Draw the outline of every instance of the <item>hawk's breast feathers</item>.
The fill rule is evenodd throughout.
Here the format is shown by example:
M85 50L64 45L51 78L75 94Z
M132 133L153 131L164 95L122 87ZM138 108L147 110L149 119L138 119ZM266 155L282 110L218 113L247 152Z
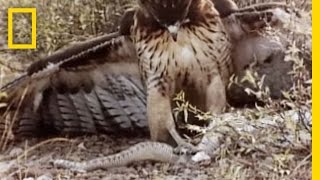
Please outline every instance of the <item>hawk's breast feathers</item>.
M153 76L158 76L176 81L184 81L183 75L187 74L193 77L192 81L204 80L215 74L221 74L223 78L226 82L232 70L230 56L231 46L228 36L221 21L218 13L211 2L206 0L197 0L192 2L185 23L181 25L177 32L177 39L172 38L169 31L155 20L151 15L138 8L136 11L134 21L131 30L131 36L138 55L140 70L145 81Z

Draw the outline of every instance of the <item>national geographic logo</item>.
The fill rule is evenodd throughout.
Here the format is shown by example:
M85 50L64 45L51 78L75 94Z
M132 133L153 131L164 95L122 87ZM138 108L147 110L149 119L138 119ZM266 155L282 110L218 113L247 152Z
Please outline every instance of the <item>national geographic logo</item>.
M36 47L36 8L9 8L8 11L8 48L11 49L35 49ZM32 26L31 39L31 44L14 44L13 41L13 14L16 13L31 13L32 21Z

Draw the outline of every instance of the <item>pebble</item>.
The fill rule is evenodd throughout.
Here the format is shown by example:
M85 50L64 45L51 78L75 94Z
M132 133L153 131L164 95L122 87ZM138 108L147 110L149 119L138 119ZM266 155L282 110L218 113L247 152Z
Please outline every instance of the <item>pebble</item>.
M206 153L202 151L201 151L197 153L191 158L193 162L196 162L207 161L211 159L209 155Z
M25 151L21 148L20 148L16 147L18 148L14 148L10 151L9 155L12 156L17 156L23 153Z
M45 174L43 175L38 177L36 180L53 180L53 176L50 174Z
M32 177L27 177L29 178L25 178L22 180L36 180Z

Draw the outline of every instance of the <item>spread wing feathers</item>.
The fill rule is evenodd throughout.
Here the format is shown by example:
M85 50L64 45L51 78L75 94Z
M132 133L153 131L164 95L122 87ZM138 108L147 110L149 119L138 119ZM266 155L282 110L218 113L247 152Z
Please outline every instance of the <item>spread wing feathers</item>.
M263 27L267 25L271 25L280 23L284 23L289 20L288 15L292 12L297 13L294 9L283 3L261 3L263 4L259 4L247 7L240 9L234 14L241 22L245 24L250 25L249 28L251 29Z
M47 58L38 61L34 63L28 68L28 72L16 80L3 87L1 91L7 93L9 99L15 98L26 88L28 88L29 93L26 94L41 92L50 85L62 91L66 89L78 89L76 88L83 87L89 91L94 83L100 83L103 74L129 74L138 75L137 59L134 48L130 40L122 36L105 40L105 37L101 37L102 42L97 41L91 48L86 47L83 51L83 43L77 48L66 49L64 52L59 52ZM76 53L74 49L78 50Z
M51 131L59 133L76 133L119 132L119 130L131 130L135 128L146 129L147 124L146 117L146 95L138 73L136 50L129 39L116 33L104 36L69 47L32 64L24 75L3 87L1 91L7 93L8 108L3 111L0 123L0 132L7 132L6 134L30 135L47 134ZM235 38L238 31L249 31L266 26L267 23L280 21L279 13L287 11L288 5L276 3L260 4L239 9L234 3L221 4L217 8L219 12L224 14L223 19L231 38ZM122 26L121 35L128 31L127 26ZM132 18L133 10L125 15ZM225 1L211 0L217 3ZM132 24L131 21L123 21L128 24Z
M287 28L285 25L293 22L299 18L299 13L291 7L283 3L263 3L241 8L233 8L232 13L225 17L223 21L233 41L234 48L232 54L234 69L238 80L243 79L246 75L245 71L246 67L250 67L260 75L265 75L264 80L264 86L269 87L271 97L274 99L282 98L282 90L289 90L293 86L292 77L288 73L292 68L291 62L284 61L286 49L289 42L287 36L293 33L286 30ZM246 92L246 88L255 89L250 83L244 82L239 83L232 83L228 86L227 93L228 103L233 106L237 106L241 107L245 104L248 106L254 106L257 104L263 104L253 95L248 95ZM251 66L254 62L258 66ZM264 28L266 27L273 27L271 28Z
M61 94L56 88L50 87L43 91L42 96L42 100L37 111L34 111L32 106L22 105L17 110L7 114L5 119L12 119L8 122L2 121L0 125L0 132L4 132L5 128L12 126L12 130L15 135L22 136L36 136L52 134L69 134L96 133L100 132L104 133L131 132L138 130L146 132L147 128L146 109L146 96L141 81L130 75L104 75L105 80L104 83L95 85L90 92L87 92L81 87L78 92L67 91Z
M120 128L123 130L130 130L133 128L143 128L147 127L145 114L146 108L145 102L146 96L138 72L136 51L128 37L119 36L116 32L115 34L107 35L67 48L34 63L30 66L27 72L17 79L3 87L1 91L7 94L6 102L8 103L8 108L2 112L0 128L0 132L3 132L12 126L13 134L32 135L36 133L43 133L47 134L49 130L68 133L80 132L95 133L100 131L109 132L116 131Z
M260 30L268 26L274 27L280 24L284 24L290 21L291 14L295 14L298 18L300 16L299 12L292 7L284 3L260 3L242 8L238 8L235 6L231 6L231 4L229 8L223 12L228 12L223 17L223 21L229 33L233 39L240 39L244 34L251 33L255 33ZM224 9L221 6L220 9Z

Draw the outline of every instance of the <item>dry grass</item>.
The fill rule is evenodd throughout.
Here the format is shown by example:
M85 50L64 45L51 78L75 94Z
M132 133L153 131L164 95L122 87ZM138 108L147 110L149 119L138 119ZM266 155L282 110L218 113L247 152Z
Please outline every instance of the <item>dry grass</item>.
M305 136L311 136L311 124L305 124L303 114L311 110L311 83L304 83L309 80L311 75L305 66L306 62L311 62L310 49L306 49L302 44L292 42L285 59L293 62L292 77L295 83L289 92L284 92L285 99L278 101L271 100L267 89L263 88L254 91L267 106L254 109L233 110L235 114L246 117L249 124L265 116L279 114L278 112L283 111L283 107L289 107L300 113L299 122L291 124L284 117L278 121L278 126L271 128L262 128L251 134L245 132L230 130L224 137L225 144L221 148L214 162L204 169L203 173L209 174L211 178L220 179L311 179L311 141L306 143L301 141L301 134ZM65 1L61 0L40 1L36 0L11 0L7 1L0 1L0 13L6 12L6 7L37 7L38 13L38 50L18 51L6 50L6 36L0 37L0 56L1 82L13 78L31 62L54 51L71 42L85 39L100 34L116 30L118 20L125 8L133 0L111 0L107 2L103 0L90 1L86 0ZM16 21L18 38L22 41L28 41L29 28L24 28L29 21L23 18ZM311 14L311 1L287 0L307 13ZM272 0L236 0L237 5L242 6L262 2L268 2ZM185 105L178 110L183 113L189 113L195 110ZM288 143L284 138L291 134L296 140L292 143ZM6 14L0 14L0 24L6 24ZM7 34L5 26L0 26L0 34ZM150 177L169 177L168 174L159 174ZM208 116L197 116L203 119L208 119ZM261 79L257 79L255 83L260 84ZM174 174L178 177L183 177L180 172L181 176ZM63 146L69 146L66 142ZM193 130L200 130L194 127ZM52 148L57 144L53 143ZM156 169L152 167L152 171Z

